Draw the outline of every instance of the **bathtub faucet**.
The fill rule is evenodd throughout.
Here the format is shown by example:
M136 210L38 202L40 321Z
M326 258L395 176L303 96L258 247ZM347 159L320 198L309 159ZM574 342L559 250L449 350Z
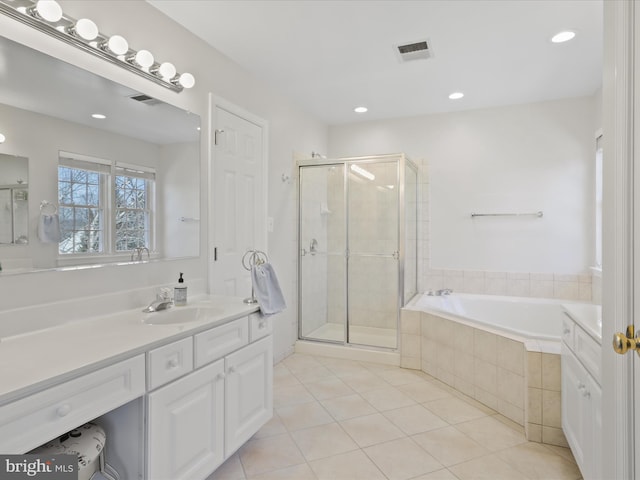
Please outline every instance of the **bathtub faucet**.
M451 289L440 289L442 290L437 290L435 294L436 295L438 296L449 295L453 293L453 290Z

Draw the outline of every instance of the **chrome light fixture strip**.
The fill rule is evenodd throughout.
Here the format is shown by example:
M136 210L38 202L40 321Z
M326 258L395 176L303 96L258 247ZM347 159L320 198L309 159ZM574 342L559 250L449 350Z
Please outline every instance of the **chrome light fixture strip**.
M99 32L97 37L93 42L95 46L67 32L65 29L76 24L76 20L64 14L58 24L64 23L68 24L60 30L51 24L27 13L22 13L14 7L1 0L0 1L0 12L7 16L71 45L120 67L125 69L173 91L180 92L185 88L178 83L167 81L124 60L104 49L100 48L101 43L108 41L108 37ZM29 1L19 5L24 8L26 4L30 4L26 8L34 7L37 3ZM128 52L122 56L127 57L133 54L135 55L136 51L129 48ZM177 74L175 78L180 78Z

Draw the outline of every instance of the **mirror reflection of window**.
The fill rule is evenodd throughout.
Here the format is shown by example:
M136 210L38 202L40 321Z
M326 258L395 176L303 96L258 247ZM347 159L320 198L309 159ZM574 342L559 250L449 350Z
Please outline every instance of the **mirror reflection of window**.
M62 239L59 245L59 255L102 255L129 254L137 249L145 248L151 251L154 247L154 210L155 171L146 167L133 165L121 166L105 160L61 152L58 170L58 199L60 215L60 226Z

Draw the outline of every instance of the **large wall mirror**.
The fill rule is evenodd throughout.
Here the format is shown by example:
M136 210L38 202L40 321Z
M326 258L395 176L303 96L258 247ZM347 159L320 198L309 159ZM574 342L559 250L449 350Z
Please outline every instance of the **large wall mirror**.
M4 273L75 265L100 264L198 256L200 249L200 120L198 116L4 38L0 37L0 131L7 138L0 146L0 261ZM54 217L60 228L61 242L55 232L41 232L44 217Z

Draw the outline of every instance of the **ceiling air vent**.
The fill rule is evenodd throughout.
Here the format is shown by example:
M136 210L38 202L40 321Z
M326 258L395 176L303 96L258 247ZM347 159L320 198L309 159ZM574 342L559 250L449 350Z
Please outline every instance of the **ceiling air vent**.
M138 102L143 103L150 106L155 105L162 103L161 101L149 96L145 94L138 94L128 97Z
M428 40L421 41L403 45L396 46L398 54L400 58L403 62L415 60L426 59L430 58L432 55Z

